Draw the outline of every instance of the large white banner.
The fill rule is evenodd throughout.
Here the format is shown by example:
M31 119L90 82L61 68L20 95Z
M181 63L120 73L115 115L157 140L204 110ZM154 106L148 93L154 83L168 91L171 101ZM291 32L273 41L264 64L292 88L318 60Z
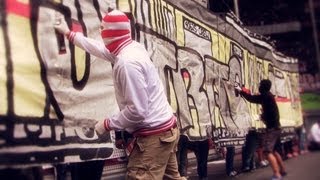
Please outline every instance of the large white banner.
M230 144L242 144L249 127L263 128L263 124L259 120L260 106L249 103L234 93L234 84L239 83L253 93L257 93L260 79L267 78L273 81L272 91L277 97L284 132L290 132L302 123L301 109L298 91L298 71L297 60L285 56L275 51L271 45L242 27L234 18L216 16L198 3L193 1L174 0L170 1L162 0L76 0L60 1L38 0L5 0L0 2L0 57L0 166L4 166L83 161L95 159L104 159L122 156L124 152L114 147L113 132L99 137L92 128L95 122L119 111L115 99L111 73L112 65L79 49L55 32L53 26L56 14L60 14L65 18L72 30L82 32L85 36L100 40L100 21L109 9L117 8L127 13L132 22L132 30L134 39L145 45L165 85L168 99L178 118L181 131L186 133L192 141L213 137L216 142L223 146Z

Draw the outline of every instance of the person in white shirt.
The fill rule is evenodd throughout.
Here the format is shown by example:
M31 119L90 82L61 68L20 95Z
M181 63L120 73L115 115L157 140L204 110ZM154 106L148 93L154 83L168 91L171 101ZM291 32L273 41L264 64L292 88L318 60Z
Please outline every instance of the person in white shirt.
M132 134L136 138L129 147L133 147L130 152L127 168L126 179L182 179L178 171L177 161L175 155L179 138L179 132L176 124L176 120L171 107L167 100L163 86L156 69L143 45L131 39L131 30L130 21L124 13L118 10L113 10L105 15L101 23L101 34L103 42L85 37L82 33L74 32L70 31L65 21L58 18L54 26L57 31L63 34L75 45L89 53L113 64L113 72L112 72L117 102L120 109L120 113L109 116L95 125L95 129L99 135L112 130L119 131L126 131Z
M320 150L320 120L317 121L319 122L314 123L311 127L308 137L309 143L308 148L310 151L319 150Z

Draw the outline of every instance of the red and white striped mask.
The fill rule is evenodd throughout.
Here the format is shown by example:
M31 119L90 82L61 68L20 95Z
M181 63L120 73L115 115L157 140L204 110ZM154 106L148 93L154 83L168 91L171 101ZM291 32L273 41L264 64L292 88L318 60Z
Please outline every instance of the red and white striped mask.
M122 12L118 10L113 10L107 14L103 19L101 23L101 29L102 27L101 35L105 45L108 50L112 53L116 55L118 54L120 50L132 41L131 34L131 30L130 21L126 15Z

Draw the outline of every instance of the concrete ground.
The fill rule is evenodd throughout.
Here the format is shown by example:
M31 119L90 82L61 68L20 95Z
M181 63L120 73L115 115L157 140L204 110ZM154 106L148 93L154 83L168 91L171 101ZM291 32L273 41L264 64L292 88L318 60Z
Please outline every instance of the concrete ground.
M300 155L284 161L288 174L283 180L320 180L320 151L316 152L310 152L306 154ZM209 157L208 168L208 180L271 180L272 172L270 167L259 168L251 172L241 173L234 177L228 177L225 172L225 160L220 157ZM102 176L101 180L125 180L125 167L114 167L120 171L117 171L105 168ZM196 163L192 153L190 153L192 157L190 157L189 165L188 170L188 180L198 180L196 169ZM235 170L240 171L241 167L241 153L237 153L235 157L234 162ZM52 172L44 177L44 180L55 180ZM67 178L67 180L71 180L70 174Z
M284 161L288 174L287 176L282 179L287 180L320 180L320 152L311 152L288 159ZM233 180L231 179L240 180L270 180L272 175L272 171L270 167L259 168L254 171L245 173L241 173L235 177L228 177L225 173L225 164L224 160L214 161L208 162L208 180ZM195 166L191 166L188 170L189 170L189 180L196 180L198 179ZM235 168L240 171L241 165L241 159L238 154L235 160Z

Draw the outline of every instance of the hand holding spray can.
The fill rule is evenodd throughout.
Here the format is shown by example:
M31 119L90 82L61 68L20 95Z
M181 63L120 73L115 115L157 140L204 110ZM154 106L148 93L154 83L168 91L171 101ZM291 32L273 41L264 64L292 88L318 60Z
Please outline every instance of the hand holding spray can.
M65 54L66 52L66 47L65 43L64 34L63 34L57 31L59 30L55 29L55 33L57 41L58 46L58 50L59 54ZM57 25L61 24L62 19L61 15L57 12L55 14L55 24Z

